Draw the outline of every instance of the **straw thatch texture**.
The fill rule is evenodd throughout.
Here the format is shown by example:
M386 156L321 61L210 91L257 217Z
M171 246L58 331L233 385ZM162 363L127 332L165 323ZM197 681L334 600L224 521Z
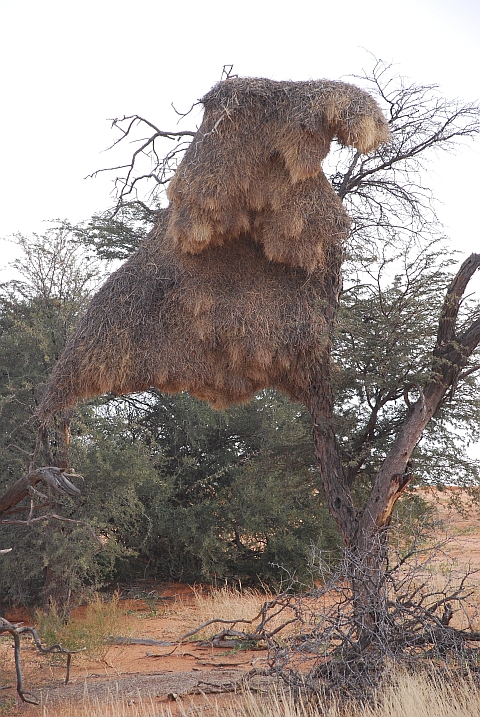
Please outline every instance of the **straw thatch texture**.
M110 392L126 394L154 387L167 392L187 391L219 408L250 399L257 390L269 386L277 387L298 401L309 384L311 371L327 354L326 312L324 283L330 277L320 272L310 275L303 270L268 261L259 245L248 236L239 237L233 252L231 246L213 247L197 256L178 252L166 230L170 212L162 211L157 227L136 253L112 275L94 297L56 365L40 411L41 421L74 404L78 399ZM329 262L338 277L341 247L333 245Z
M219 408L250 399L256 391L269 386L280 389L296 400L303 400L313 378L328 364L330 333L338 292L343 244L349 225L348 217L320 167L334 137L364 153L388 138L386 123L376 103L366 93L348 84L328 81L295 83L248 79L231 79L217 85L203 99L205 118L168 189L172 207L161 212L156 228L140 248L95 295L58 362L40 410L41 420L74 404L78 399L110 392L126 394L154 387L167 392L187 391Z
M202 124L169 186L168 193L172 208L169 230L177 246L185 252L199 253L208 247L221 245L247 233L262 244L267 258L311 271L324 266L326 244L347 238L349 224L348 217L340 201L323 174L321 166L333 139L367 153L389 139L387 123L376 102L365 92L350 84L329 81L279 82L258 78L233 78L217 84L202 100L205 110Z

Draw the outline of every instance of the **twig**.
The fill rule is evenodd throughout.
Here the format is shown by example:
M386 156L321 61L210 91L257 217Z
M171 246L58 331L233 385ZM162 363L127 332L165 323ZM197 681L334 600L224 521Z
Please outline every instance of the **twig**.
M146 657L159 658L171 656L178 648L179 646L177 643L175 646L170 652L162 654L155 654L147 652L145 653Z
M170 646L175 645L179 646L180 642L164 641L158 641L153 639L147 638L134 638L119 636L109 636L107 639L107 643L115 645L130 645L134 644L138 645L155 646Z

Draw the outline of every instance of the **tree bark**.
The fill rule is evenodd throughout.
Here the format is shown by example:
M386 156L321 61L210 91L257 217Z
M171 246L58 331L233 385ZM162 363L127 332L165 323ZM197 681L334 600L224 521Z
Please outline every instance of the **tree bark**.
M39 429L39 439L45 464L58 467L65 471L69 471L70 459L70 442L71 434L70 430L71 422L71 411L67 410L53 416L50 426L45 425L41 425Z

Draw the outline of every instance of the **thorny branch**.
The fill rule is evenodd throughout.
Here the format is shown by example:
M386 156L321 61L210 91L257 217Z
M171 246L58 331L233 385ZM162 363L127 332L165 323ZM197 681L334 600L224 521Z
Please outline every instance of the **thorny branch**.
M477 136L480 130L480 115L478 103L465 103L447 100L440 96L436 85L418 86L395 74L392 66L374 58L374 69L352 78L377 99L388 119L391 136L390 142L369 155L361 156L355 152L342 150L331 155L339 160L332 167L329 179L340 197L345 202L354 221L351 243L366 246L389 237L394 241L396 235L409 233L414 237L424 228L432 229L437 226L437 219L431 190L422 182L422 174L439 151L450 151L465 140Z
M270 669L292 687L304 686L312 690L348 690L359 693L374 686L395 662L405 666L423 664L427 661L440 661L448 666L470 665L473 670L477 662L480 648L471 646L480 641L480 633L473 628L472 615L467 611L469 597L473 594L468 584L473 572L456 573L452 567L445 571L445 551L448 541L443 541L433 548L412 551L410 560L405 561L401 551L391 556L393 565L384 572L383 583L387 596L386 602L378 602L375 618L375 630L371 632L368 642L357 638L355 622L359 619L349 581L353 563L357 572L365 571L364 582L368 585L370 576L366 565L357 554L345 550L343 562L332 571L320 558L319 567L323 584L306 595L297 598L299 622L294 633L286 636L284 643L270 652ZM371 589L378 588L376 579ZM454 617L458 626L451 625Z
M80 526L85 528L96 542L100 551L104 549L104 544L92 528L86 521L68 518L52 513L40 516L34 518L30 517L25 520L8 519L0 520L0 524L11 525L20 525L29 526L39 522L53 520Z

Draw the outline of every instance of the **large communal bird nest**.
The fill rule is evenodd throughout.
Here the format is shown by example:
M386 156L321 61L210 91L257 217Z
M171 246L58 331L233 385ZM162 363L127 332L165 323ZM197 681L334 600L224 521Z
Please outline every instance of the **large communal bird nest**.
M348 233L349 221L343 206L324 175L321 166L334 138L363 152L369 152L388 139L387 124L376 102L365 92L350 84L329 81L277 82L259 78L231 79L218 84L202 99L205 109L204 119L167 191L172 204L171 233L179 248L195 253L214 245L230 242L246 233L262 244L267 258L312 271L325 265L326 246L344 239Z
M248 400L260 388L275 387L301 401L316 368L327 359L332 310L331 287L338 284L343 245L349 229L349 219L320 166L334 138L365 153L388 139L387 123L373 99L361 90L345 83L324 81L295 83L246 78L225 80L214 87L203 99L204 119L169 187L170 209L161 211L155 228L140 248L96 293L58 362L40 410L42 420L83 398L109 392L125 394L154 387L169 392L187 391L219 408Z

